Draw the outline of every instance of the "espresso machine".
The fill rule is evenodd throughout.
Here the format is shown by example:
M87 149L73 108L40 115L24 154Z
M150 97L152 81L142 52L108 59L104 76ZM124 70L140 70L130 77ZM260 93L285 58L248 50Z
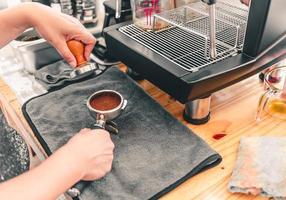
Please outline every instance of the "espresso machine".
M105 37L108 50L110 56L121 61L133 70L185 105L184 119L193 124L204 124L210 119L210 103L212 93L236 83L261 71L286 58L286 14L285 10L286 0L252 0L248 7L230 0L203 0L198 2L188 4L152 14L153 30L145 30L132 22L126 22L105 29ZM164 28L156 29L156 23L165 24Z

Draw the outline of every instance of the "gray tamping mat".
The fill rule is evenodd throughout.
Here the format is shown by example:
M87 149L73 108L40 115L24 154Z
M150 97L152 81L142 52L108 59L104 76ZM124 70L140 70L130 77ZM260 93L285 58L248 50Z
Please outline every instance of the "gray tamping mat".
M60 90L49 93L31 100L23 106L23 110L24 114L48 153L53 152L64 144L77 132L81 129L87 127L92 127L94 120L89 114L85 103L88 97L96 91L103 89L112 89L121 93L128 102L127 106L122 115L115 120L120 130L119 135L112 135L112 139L115 144L115 153L112 171L105 177L100 180L94 182L84 189L81 196L83 200L106 199L142 199L157 198L170 190L188 178L204 170L217 164L221 161L221 157L207 145L204 141L194 134L166 111L155 101L149 96L133 81L127 76L116 68L112 67L98 77L79 83L67 86Z
M9 126L1 110L0 111L0 182L10 179L28 170L30 165L29 154L28 148L25 142L22 138L14 129Z
M97 68L96 70L88 72L85 73L72 78L70 75L74 68L69 65L69 64L62 60L61 60L54 63L47 65L36 71L34 75L36 80L47 90L50 91L57 89L59 89L69 84L70 84L84 80L93 76L96 76L102 73L106 68L106 66L103 66L96 64Z

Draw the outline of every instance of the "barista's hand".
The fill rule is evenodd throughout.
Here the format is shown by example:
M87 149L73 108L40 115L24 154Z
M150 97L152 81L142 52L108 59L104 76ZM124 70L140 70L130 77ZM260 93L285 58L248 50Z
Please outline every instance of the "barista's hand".
M114 146L110 138L109 133L103 130L97 130L83 129L77 134L66 144L55 152L38 166L12 179L0 184L0 195L1 199L17 200L22 199L36 200L41 199L57 199L58 196L66 191L81 179L88 180L98 179L104 176L111 168L112 163Z
M80 22L76 19L70 16L57 12L53 9L47 6L37 3L26 3L27 8L25 9L30 9L29 19L31 23L31 26L35 27L42 37L43 37L54 46L66 61L71 65L75 67L76 65L76 61L74 57L70 51L67 46L66 41L73 39L81 41L85 44L85 55L86 59L89 59L90 54L96 42L96 40L91 33L88 32Z
M70 155L74 157L77 161L75 164L81 168L82 172L82 180L94 180L99 179L106 175L110 171L112 166L114 145L112 141L108 132L100 129L94 130L87 129L83 129L77 134L67 143L65 148L69 148Z

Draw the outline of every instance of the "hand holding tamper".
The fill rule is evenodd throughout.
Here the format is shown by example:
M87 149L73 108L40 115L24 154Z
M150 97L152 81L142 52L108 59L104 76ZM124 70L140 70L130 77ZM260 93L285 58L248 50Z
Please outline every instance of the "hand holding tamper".
M76 59L77 64L75 69L70 73L70 77L73 78L92 72L97 69L97 66L93 63L88 62L85 57L84 54L84 47L85 47L83 43L79 41L75 40L68 40L67 43L69 49Z

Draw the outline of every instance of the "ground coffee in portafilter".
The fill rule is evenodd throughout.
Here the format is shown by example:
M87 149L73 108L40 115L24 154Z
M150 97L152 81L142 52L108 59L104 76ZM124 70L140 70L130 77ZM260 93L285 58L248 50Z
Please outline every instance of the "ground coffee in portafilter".
M121 98L117 94L108 92L103 92L93 97L90 102L91 107L97 110L104 111L112 110L113 109L119 106L121 102Z

